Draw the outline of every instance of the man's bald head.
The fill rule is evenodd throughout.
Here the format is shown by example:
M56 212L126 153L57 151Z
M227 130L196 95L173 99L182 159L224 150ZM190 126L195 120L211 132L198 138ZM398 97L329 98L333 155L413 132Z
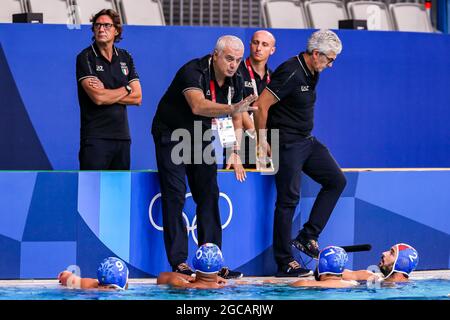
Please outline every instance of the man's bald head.
M255 32L252 37L252 42L253 40L253 39L262 37L263 38L272 46L274 47L276 43L276 40L272 33L266 30L259 30Z
M253 34L250 45L250 57L253 63L261 64L262 63L266 64L269 58L275 51L275 44L276 40L272 33L268 31L264 30L258 30Z

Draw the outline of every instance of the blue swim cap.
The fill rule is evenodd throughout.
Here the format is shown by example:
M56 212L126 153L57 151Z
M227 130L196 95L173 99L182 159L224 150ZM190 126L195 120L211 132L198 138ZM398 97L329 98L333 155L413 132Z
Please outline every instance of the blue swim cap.
M343 248L335 246L328 246L319 252L317 271L318 269L318 276L325 274L342 275L346 264L348 260L348 256L346 252Z
M405 274L407 277L417 267L419 260L418 253L413 247L405 243L395 244L397 255L394 265L393 269L389 275L390 275L394 272Z
M110 257L103 260L99 267L97 271L97 278L100 285L107 286L113 286L121 289L125 289L128 279L129 271L125 263L121 260L114 257Z
M210 243L206 243L198 248L193 259L193 266L197 271L208 274L217 273L223 267L224 261L222 253L218 246L214 244Z

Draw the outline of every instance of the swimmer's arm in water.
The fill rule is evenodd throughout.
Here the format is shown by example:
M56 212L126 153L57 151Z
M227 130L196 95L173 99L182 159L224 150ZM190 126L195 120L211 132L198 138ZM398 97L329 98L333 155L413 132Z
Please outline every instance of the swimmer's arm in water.
M217 278L217 283L220 285L225 285L227 284L227 280L219 276Z
M366 270L358 270L354 271L345 269L343 273L342 278L344 280L346 280L365 281L374 277L378 277L379 276L370 271Z
M314 280L299 280L289 284L290 286L297 287L322 287L324 286L322 282Z
M81 278L72 273L68 271L63 271L58 275L58 279L61 285L64 286L71 288L82 289L95 289L99 287L98 281L97 279L85 278Z
M313 287L334 288L344 288L353 287L357 285L358 285L358 283L354 281L336 280L318 281L314 280L298 280L298 281L291 283L290 286L297 287Z
M161 272L157 279L157 284L159 285L164 284L168 284L174 279L180 279L189 282L193 281L195 278L190 276L174 272Z

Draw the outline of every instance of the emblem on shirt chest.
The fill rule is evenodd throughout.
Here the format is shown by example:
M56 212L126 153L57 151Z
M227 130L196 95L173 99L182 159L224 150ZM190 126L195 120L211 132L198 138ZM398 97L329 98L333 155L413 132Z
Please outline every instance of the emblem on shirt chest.
M103 66L101 65L96 65L96 71L99 72L103 72L104 70Z
M245 87L249 88L253 88L253 86L251 81L245 81L244 83Z
M300 88L302 92L306 92L309 91L309 86L302 85Z
M127 64L123 62L119 63L121 64L121 68L122 72L125 76L128 76L129 72L129 70Z

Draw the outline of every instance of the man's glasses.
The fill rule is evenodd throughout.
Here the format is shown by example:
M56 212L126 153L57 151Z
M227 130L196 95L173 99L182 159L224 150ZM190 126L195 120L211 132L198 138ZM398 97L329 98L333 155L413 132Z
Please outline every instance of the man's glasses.
M335 58L331 58L326 55L325 53L319 52L319 54L324 55L327 60L327 65L331 65L335 60Z
M110 30L112 28L113 24L109 23L94 23L94 27L97 31L98 30L103 26L105 30Z

